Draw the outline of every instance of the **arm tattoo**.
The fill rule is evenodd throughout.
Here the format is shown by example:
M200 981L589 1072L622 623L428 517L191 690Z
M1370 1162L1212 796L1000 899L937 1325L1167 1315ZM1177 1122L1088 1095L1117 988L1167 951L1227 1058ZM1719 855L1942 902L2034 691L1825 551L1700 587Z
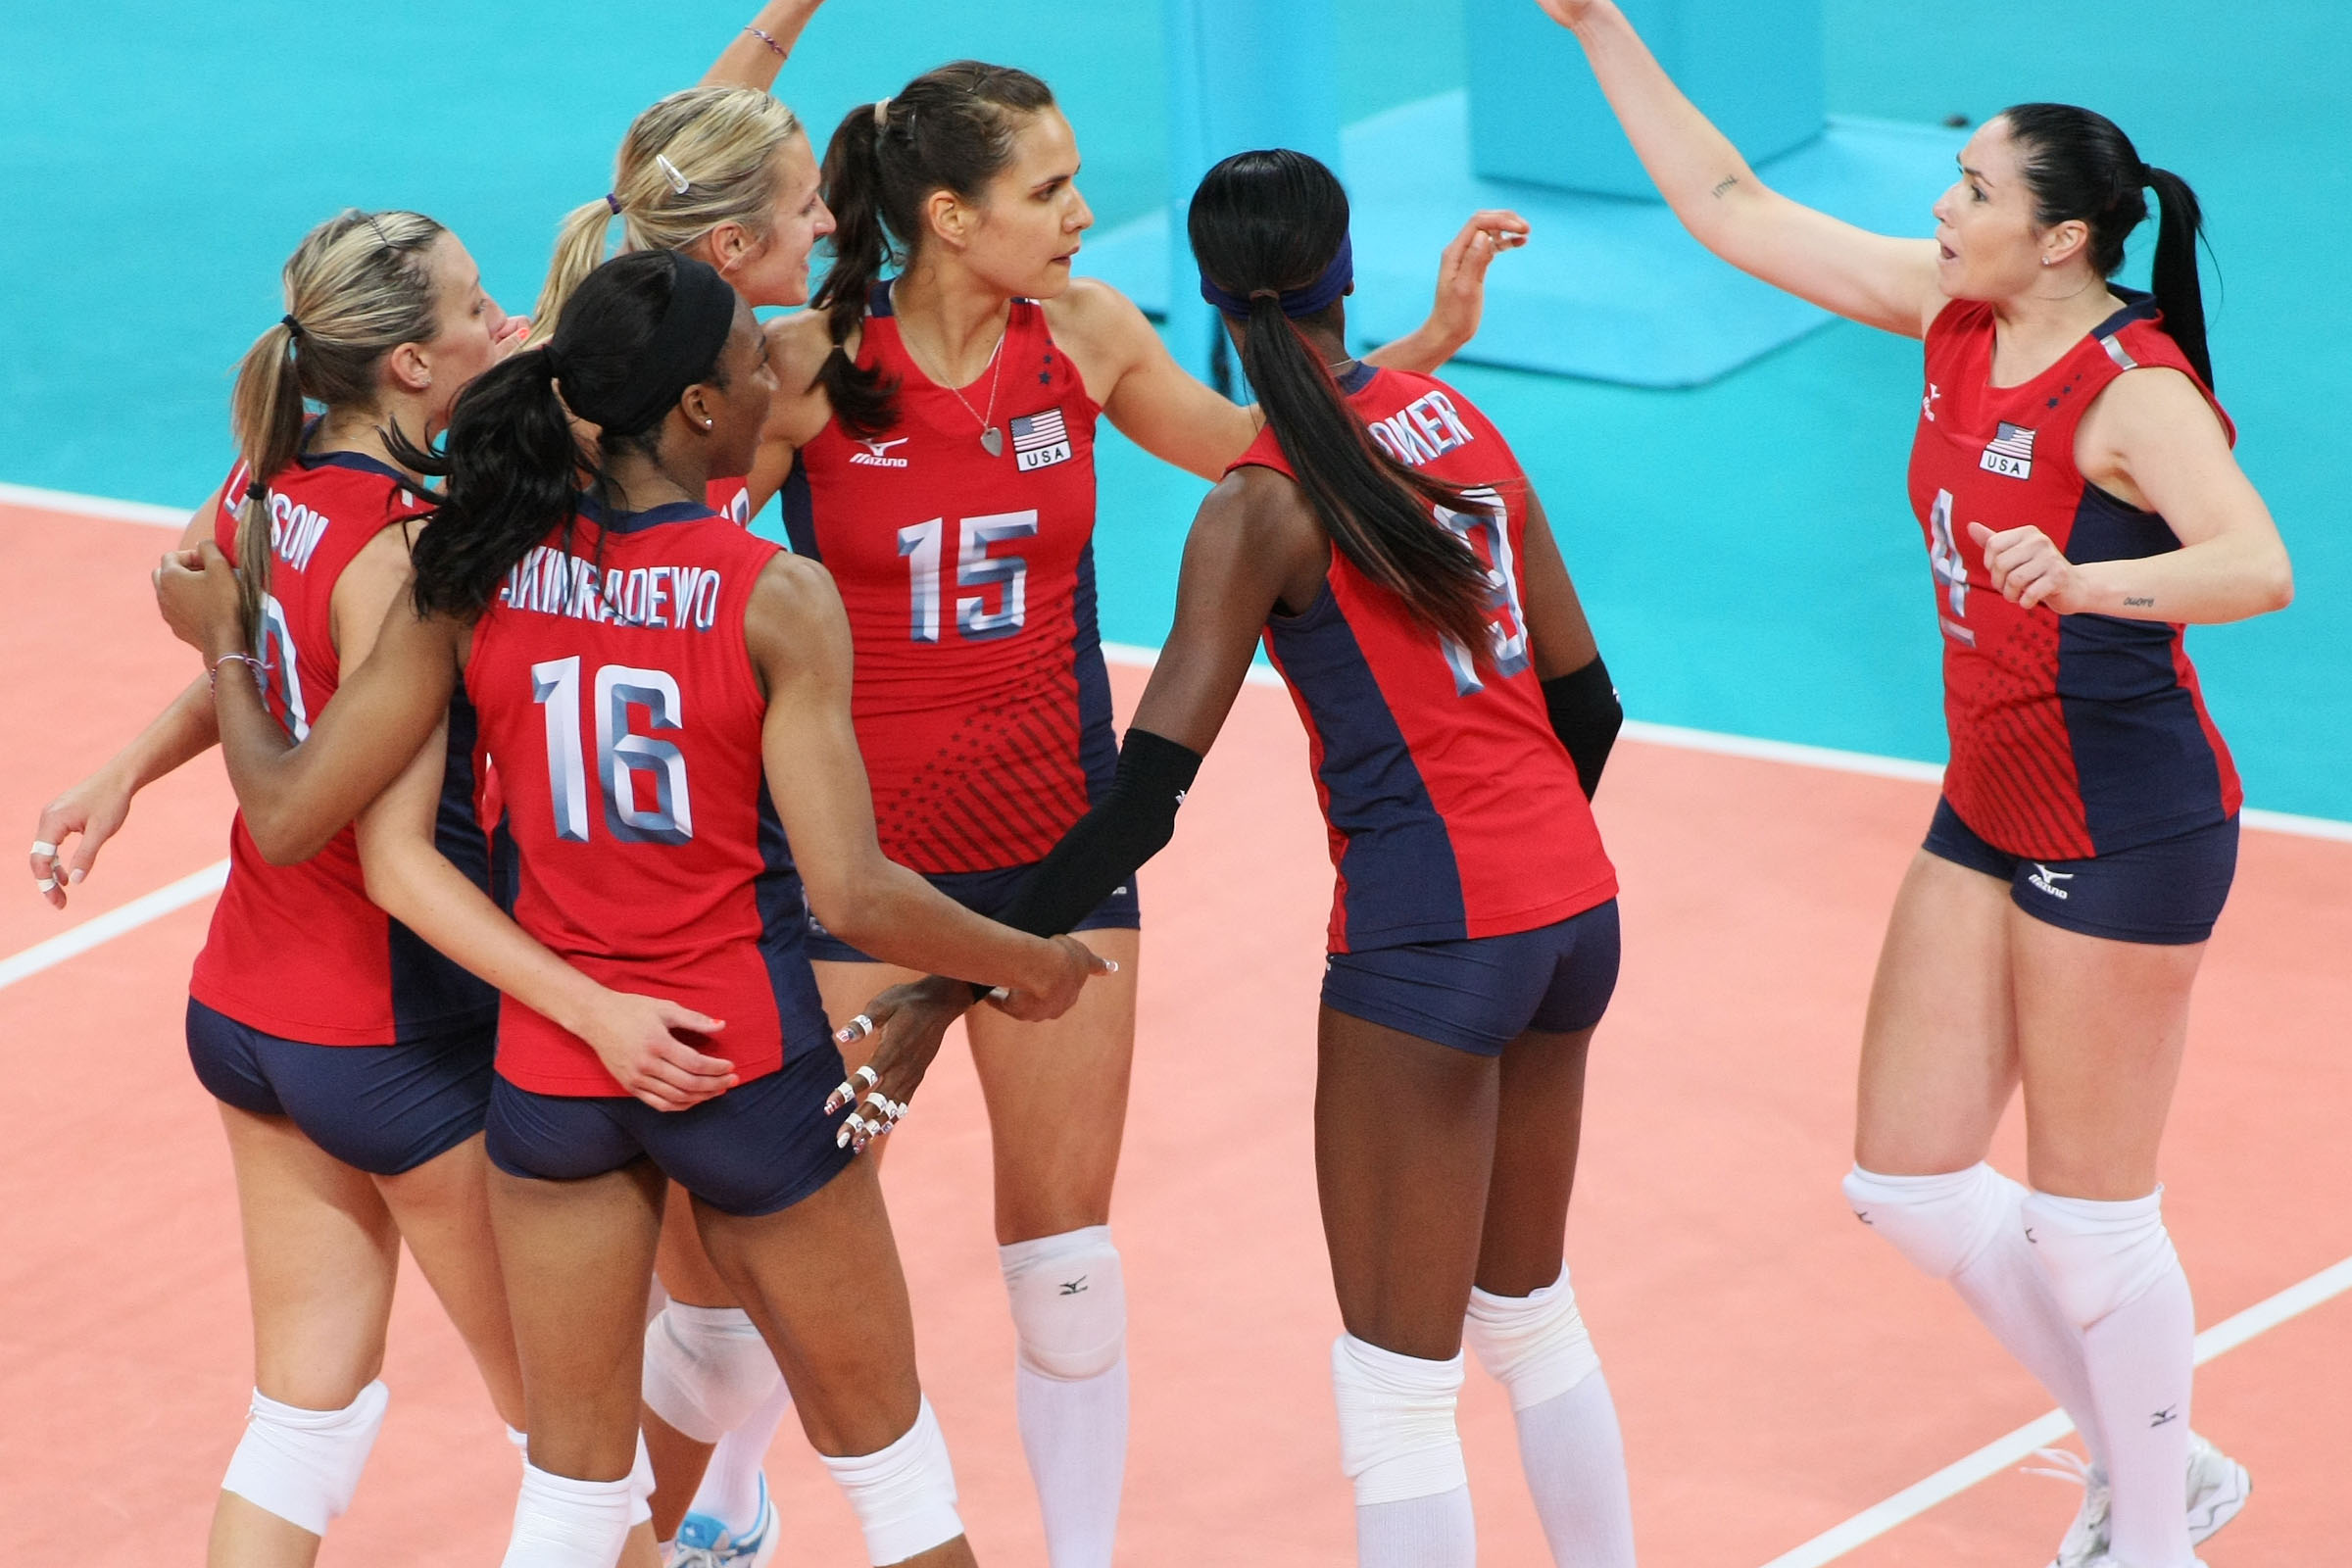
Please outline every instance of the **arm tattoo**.
M1719 198L1740 182L1740 176L1736 174L1727 176L1716 184L1710 192L1711 197Z
M2128 608L2154 608L2156 602L2153 597L2132 597L2127 596L2122 603Z

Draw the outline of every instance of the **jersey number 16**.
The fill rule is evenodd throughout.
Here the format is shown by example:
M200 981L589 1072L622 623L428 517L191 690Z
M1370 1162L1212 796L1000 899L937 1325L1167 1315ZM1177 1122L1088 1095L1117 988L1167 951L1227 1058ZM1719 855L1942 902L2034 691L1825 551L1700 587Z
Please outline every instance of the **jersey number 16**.
M633 705L647 709L654 731L682 728L682 698L675 678L667 672L613 664L597 669L594 679L598 769L606 827L619 841L686 845L694 836L685 759L677 744L629 730L628 711ZM583 844L590 839L580 715L582 662L577 655L533 664L534 702L544 706L549 776L555 825L560 839ZM642 799L649 774L653 799L649 806Z

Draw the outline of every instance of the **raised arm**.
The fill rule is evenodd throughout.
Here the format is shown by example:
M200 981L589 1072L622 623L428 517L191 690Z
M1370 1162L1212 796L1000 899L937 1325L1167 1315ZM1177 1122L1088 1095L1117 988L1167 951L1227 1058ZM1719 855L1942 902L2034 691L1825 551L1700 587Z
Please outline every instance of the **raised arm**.
M1056 1016L1070 1005L1097 964L1082 946L1019 933L968 910L884 856L878 844L868 784L851 718L851 633L830 576L815 563L780 554L763 570L747 611L747 640L768 701L761 746L770 795L795 856L812 914L842 939L887 962L953 973L1023 994L1036 1016Z
M2167 368L2148 368L2121 375L2103 391L2082 422L2077 441L2078 462L2093 483L2165 519L2183 548L2140 559L2072 564L2037 527L1994 532L1979 522L1970 524L1995 589L2028 608L2043 604L2057 613L2087 613L2176 623L2224 623L2282 609L2293 600L2292 568L2286 548L2261 496L2236 463L2219 419L2189 377Z
M745 86L760 91L769 91L798 38L824 0L769 0L750 23L731 38L699 84L706 86Z
M723 1092L736 1082L730 1063L678 1040L675 1029L710 1035L724 1023L666 1001L612 991L580 972L526 933L441 854L434 839L448 744L445 721L393 782L357 818L357 839L370 900L453 960L587 1042L624 1089L657 1109L678 1110Z
M159 606L175 634L199 650L214 677L214 705L225 762L249 828L268 859L284 864L313 856L402 771L443 719L458 679L463 625L442 617L419 620L403 592L395 592L367 653L351 655L362 638L346 634L342 680L324 711L311 717L307 739L298 747L269 710L244 661L252 658L239 612L236 575L217 546L207 541L193 561L183 555L167 557L155 573Z
M1713 254L1754 276L1843 317L1898 334L1919 337L1944 301L1937 283L1936 241L1877 235L1781 196L1763 184L1730 141L1675 86L1613 0L1537 0L1544 12L1573 31L1643 167L1684 226Z

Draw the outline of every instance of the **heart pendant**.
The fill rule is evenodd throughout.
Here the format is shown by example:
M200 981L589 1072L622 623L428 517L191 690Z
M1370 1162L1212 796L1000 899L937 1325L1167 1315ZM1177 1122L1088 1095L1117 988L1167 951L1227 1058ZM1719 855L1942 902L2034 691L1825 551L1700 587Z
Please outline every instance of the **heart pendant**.
M992 425L983 430L980 437L980 442L987 454L993 458L1001 455L1003 450L1003 436L1000 429Z

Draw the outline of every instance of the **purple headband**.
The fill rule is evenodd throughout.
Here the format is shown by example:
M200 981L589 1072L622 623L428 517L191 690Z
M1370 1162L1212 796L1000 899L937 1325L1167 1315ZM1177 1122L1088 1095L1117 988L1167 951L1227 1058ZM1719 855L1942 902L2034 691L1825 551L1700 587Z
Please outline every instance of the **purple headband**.
M1287 291L1257 290L1249 295L1234 294L1202 274L1200 282L1201 297L1228 317L1246 320L1250 314L1253 300L1260 295L1273 295L1285 316L1295 319L1318 315L1347 293L1353 280L1351 238L1344 237L1340 248L1325 270L1310 283Z

